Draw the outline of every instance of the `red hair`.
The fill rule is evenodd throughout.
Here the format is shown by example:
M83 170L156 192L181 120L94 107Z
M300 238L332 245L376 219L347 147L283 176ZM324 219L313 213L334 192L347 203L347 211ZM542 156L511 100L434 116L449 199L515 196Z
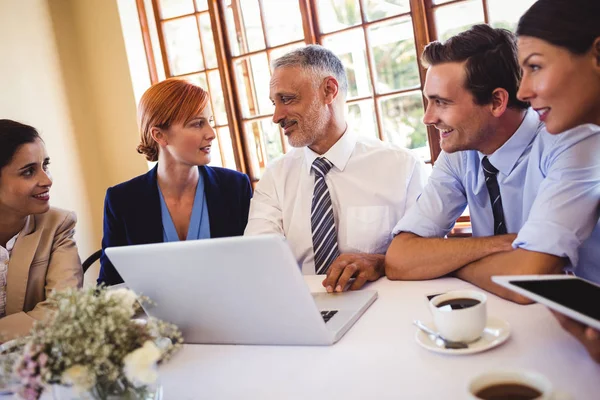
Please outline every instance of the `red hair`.
M155 127L162 129L167 129L172 125L178 123L185 123L203 111L208 102L208 93L202 88L184 80L171 78L153 85L143 94L138 107L138 123L140 130L140 143L137 148L138 153L145 155L148 161L157 161L159 146L152 136L151 129Z

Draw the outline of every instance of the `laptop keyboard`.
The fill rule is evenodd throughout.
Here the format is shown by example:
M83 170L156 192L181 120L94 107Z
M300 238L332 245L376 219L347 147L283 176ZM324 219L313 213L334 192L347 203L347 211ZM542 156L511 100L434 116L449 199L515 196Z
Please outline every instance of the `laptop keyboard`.
M337 310L324 310L326 311L321 311L321 314L323 318L325 323L326 323L339 311Z

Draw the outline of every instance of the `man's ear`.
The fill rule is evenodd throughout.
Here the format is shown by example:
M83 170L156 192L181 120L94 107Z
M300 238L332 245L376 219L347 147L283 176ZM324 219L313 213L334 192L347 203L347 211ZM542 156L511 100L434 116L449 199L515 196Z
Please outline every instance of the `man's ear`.
M152 127L150 131L152 137L160 146L164 146L168 145L167 136L164 131L160 128L156 127Z
M505 89L501 88L496 88L492 93L491 110L492 114L496 117L502 116L506 110L508 106L509 98L509 94Z
M600 37L597 37L592 46L592 54L595 60L595 66L598 70L600 73Z
M332 76L325 77L324 84L325 100L326 104L332 104L337 97L339 92L339 84L336 78Z

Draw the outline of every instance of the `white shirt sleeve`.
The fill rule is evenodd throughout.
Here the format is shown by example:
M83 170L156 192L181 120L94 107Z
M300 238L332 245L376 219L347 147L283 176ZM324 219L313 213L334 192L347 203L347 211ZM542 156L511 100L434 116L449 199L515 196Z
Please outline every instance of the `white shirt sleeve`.
M427 166L425 164L422 160L417 160L414 165L413 170L408 182L406 190L406 203L404 212L406 213L414 204L416 204L417 200L423 191L426 185L428 178L429 174L427 170Z
M267 168L256 187L251 201L248 222L244 234L245 236L264 234L279 234L284 235L282 205L278 195L273 172L271 168Z
M461 154L452 154L452 161L446 153L442 152L437 160L427 184L415 203L407 212L394 228L392 234L396 235L401 232L410 232L422 237L443 237L447 235L454 225L456 220L465 208L467 204L467 198L460 178L459 165L452 165L460 160Z

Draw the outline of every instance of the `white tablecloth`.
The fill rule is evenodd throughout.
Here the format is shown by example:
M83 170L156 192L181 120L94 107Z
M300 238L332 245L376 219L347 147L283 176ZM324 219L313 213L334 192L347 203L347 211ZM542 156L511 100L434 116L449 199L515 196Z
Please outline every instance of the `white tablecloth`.
M511 324L511 336L506 343L489 351L473 355L455 356L436 354L421 347L416 343L413 319L431 320L424 295L462 288L473 288L468 283L452 278L415 282L393 282L383 278L368 287L379 291L379 298L337 344L326 347L204 345L187 345L168 363L159 369L166 400L209 399L464 399L469 379L483 372L503 368L523 368L537 371L548 377L559 390L569 393L573 399L600 399L600 366L593 362L580 344L563 330L543 305L520 306L488 294L488 315L504 319ZM313 292L323 290L320 284L322 277L312 276L306 279Z

